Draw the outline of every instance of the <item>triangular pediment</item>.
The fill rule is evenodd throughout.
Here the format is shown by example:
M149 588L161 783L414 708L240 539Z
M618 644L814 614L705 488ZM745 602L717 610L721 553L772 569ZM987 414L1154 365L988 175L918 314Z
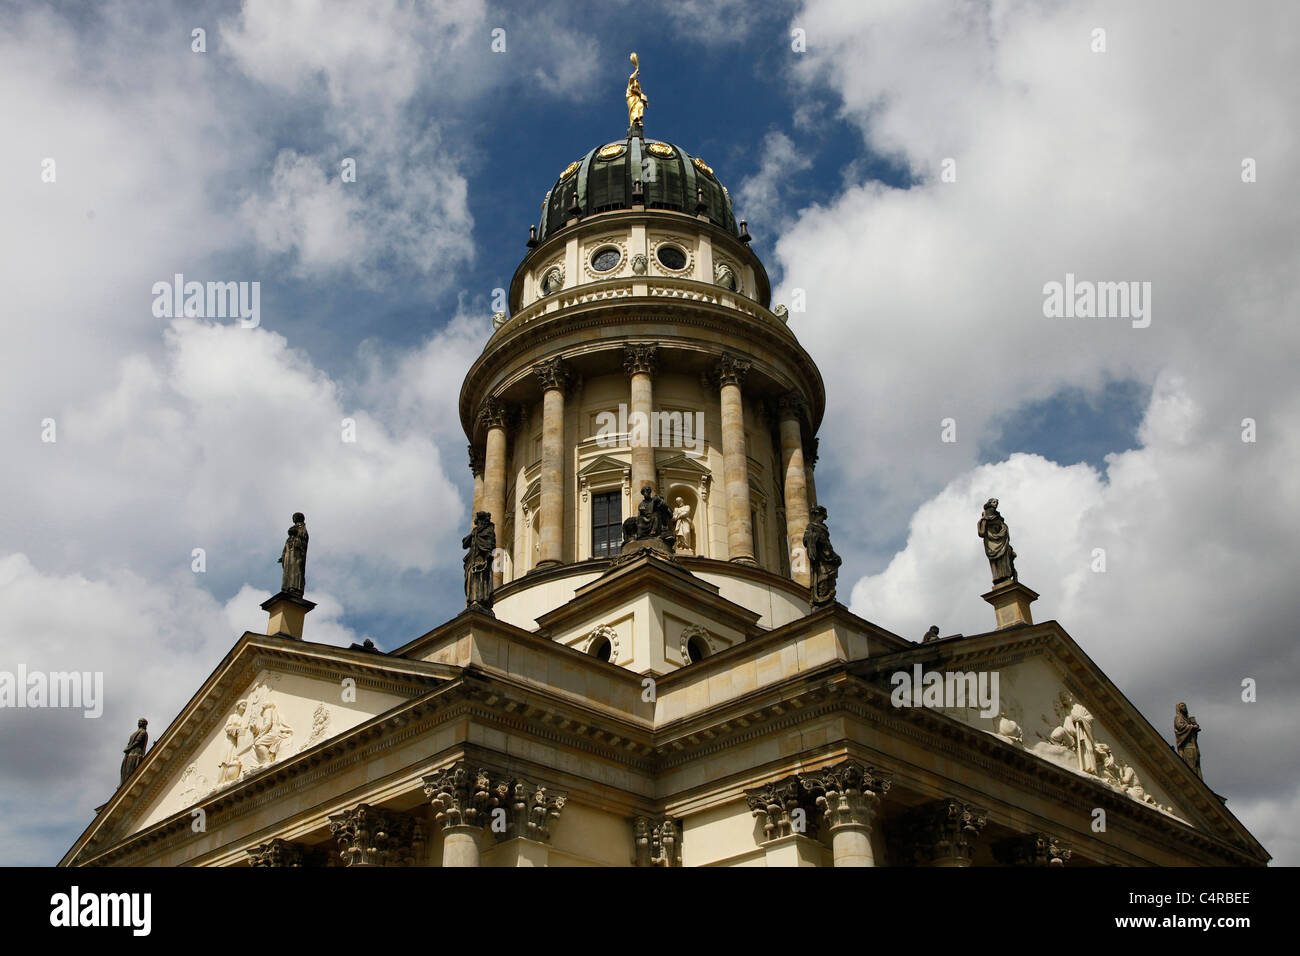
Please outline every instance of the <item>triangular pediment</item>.
M871 666L878 680L890 688L894 706L922 706L933 709L1096 785L1101 793L1120 794L1154 812L1239 844L1262 848L1201 779L1184 763L1170 743L1143 716L1055 621L1040 625L1002 630L982 635L945 639L895 653ZM977 696L962 706L952 692L963 687ZM942 697L932 673L942 675L946 689ZM964 680L950 675L975 675ZM918 666L922 685L917 690Z
M711 471L701 463L699 459L686 454L677 454L656 463L657 470L665 473L698 477L711 476Z
M628 463L607 455L599 455L578 471L578 477L581 479L610 474L616 474L620 475L629 468Z
M63 862L74 862L89 847L100 848L156 824L216 796L247 785L282 764L430 690L460 673L458 668L395 657L365 649L349 649L247 632L147 753L133 775L98 812L97 817Z

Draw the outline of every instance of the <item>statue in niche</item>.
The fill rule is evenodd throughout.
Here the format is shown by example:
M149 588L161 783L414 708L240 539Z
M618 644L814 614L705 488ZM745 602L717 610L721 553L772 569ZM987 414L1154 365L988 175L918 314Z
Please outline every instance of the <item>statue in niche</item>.
M691 520L691 506L684 504L682 497L676 497L674 501L675 505L672 513L674 522L675 544L676 549L685 551L693 549L693 528Z
M1189 715L1186 703L1180 701L1176 707L1174 726L1177 752L1184 762L1200 777L1202 776L1198 740L1200 729L1196 719Z
M834 604L838 572L842 560L832 547L826 521L828 513L825 507L817 506L812 509L809 522L804 532L803 543L810 576L811 603L814 608Z
M660 540L669 552L674 552L676 544L676 537L674 529L674 514L664 499L655 493L651 485L647 484L641 488L642 500L638 505L637 514L625 520L622 527L624 548L631 541L654 539Z
M495 528L489 512L481 511L476 513L473 528L462 540L462 547L468 549L464 558L466 605L468 609L480 611L491 615L493 600L493 568L496 546Z
M146 718L140 718L137 725L137 729L133 732L124 751L124 758L121 765L121 779L119 785L124 784L141 762L146 751L148 741L147 722Z
M287 539L278 562L283 566L281 591L302 597L305 587L305 562L308 545L308 534L305 524L305 516L300 512L293 515L293 524L287 533Z
M990 563L994 587L1005 581L1017 582L1018 578L1014 565L1016 554L1010 544L1009 531L1004 520L998 511L999 500L991 497L986 503L981 517L978 523L978 535L983 539L986 556Z

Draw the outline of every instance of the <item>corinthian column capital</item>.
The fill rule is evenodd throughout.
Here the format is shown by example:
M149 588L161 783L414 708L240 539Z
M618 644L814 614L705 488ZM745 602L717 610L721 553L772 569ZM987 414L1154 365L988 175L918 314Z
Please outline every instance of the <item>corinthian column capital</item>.
M681 823L670 816L656 818L640 816L633 820L634 839L636 851L635 865L642 867L673 867L681 865Z
M891 784L889 776L851 760L827 769L799 775L802 788L812 799L830 830L851 826L867 829L871 827L880 799L888 790Z
M532 367L544 391L555 389L564 391L569 383L570 373L562 358L556 357L538 363Z
M658 346L654 344L638 344L624 346L624 369L629 376L639 373L654 374L657 362L657 352Z
M492 811L508 805L510 794L509 782L482 768L471 770L464 762L423 777L423 789L435 811L435 824L442 829L464 826L481 828L490 822Z
M731 385L739 386L745 375L751 367L751 362L725 352L721 357L715 369L715 376L720 386Z
M490 396L482 402L477 413L477 420L480 425L487 428L506 428L507 409L501 402Z
M412 865L420 858L424 844L424 832L419 820L408 814L384 809L365 804L361 804L354 808L331 815L328 822L339 848L339 856L347 866L389 866Z

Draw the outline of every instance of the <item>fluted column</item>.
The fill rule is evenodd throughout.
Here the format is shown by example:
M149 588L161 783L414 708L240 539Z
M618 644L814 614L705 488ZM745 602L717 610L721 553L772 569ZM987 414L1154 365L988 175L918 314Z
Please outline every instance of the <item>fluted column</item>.
M498 546L501 546L506 507L505 499L506 481L506 445L505 408L495 398L487 398L480 408L479 419L486 429L483 484L481 509L490 513L498 538ZM498 562L494 561L493 585L500 585L502 577Z
M646 484L655 485L655 451L651 443L650 426L653 409L653 389L652 378L656 364L657 346L651 344L627 345L624 352L624 367L630 379L630 389L628 422L629 432L628 440L631 452L631 486L633 502L639 500L640 490ZM656 486L656 492L662 491Z
M484 451L470 444L469 449L469 466L473 476L473 502L471 519L478 511L482 510L484 478Z
M750 366L749 362L730 355L723 355L716 370L720 388L720 398L724 480L726 496L728 560L746 564L755 564L751 519L750 493L742 397L740 383Z
M568 372L562 360L557 357L537 364L533 369L539 380L543 391L542 453L540 478L539 555L537 567L560 564L562 560L564 520L564 406Z
M871 830L881 797L890 787L890 778L855 761L847 761L829 769L800 775L801 786L814 798L815 807L822 813L822 821L831 838L834 867L858 866L867 867L876 865L870 839Z
M791 577L806 587L810 582L807 557L803 553L803 536L809 520L809 504L802 429L802 419L806 403L796 392L779 399L779 426L784 487L785 515L788 553L791 557Z

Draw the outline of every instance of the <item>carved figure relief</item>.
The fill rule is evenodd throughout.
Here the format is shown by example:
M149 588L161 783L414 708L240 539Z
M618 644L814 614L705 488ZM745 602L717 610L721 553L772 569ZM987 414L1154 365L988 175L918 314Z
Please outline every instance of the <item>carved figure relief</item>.
M222 784L234 782L275 762L280 756L282 751L289 752L285 745L293 736L294 731L283 718L271 696L270 688L264 683L258 683L246 698L239 700L225 724L226 756L218 765L218 781Z

